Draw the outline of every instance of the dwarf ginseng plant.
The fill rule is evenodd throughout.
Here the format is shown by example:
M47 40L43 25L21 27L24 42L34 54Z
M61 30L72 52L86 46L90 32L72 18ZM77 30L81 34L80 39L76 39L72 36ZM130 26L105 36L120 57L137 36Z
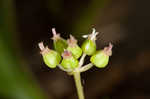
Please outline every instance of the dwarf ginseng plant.
M55 28L52 28L53 37L52 37L54 48L54 50L48 48L47 46L45 47L42 42L39 43L39 47L41 51L40 53L42 54L44 62L48 67L53 68L59 67L62 70L66 72L70 75L73 75L75 82L79 99L85 99L84 97L83 86L82 88L80 73L83 72L84 72L90 69L94 66L98 67L99 68L105 68L109 61L109 58L112 54L112 45L113 44L109 43L109 46L103 48L105 49L96 50L96 42L95 44L96 39L96 35L98 35L98 31L97 33L94 27L92 33L88 35L85 35L82 37L86 38L86 39L81 46L81 48L77 43L77 41L71 34L70 37L68 40L63 39L60 35L61 34L57 34ZM84 62L84 60L86 56L90 56L90 63L86 65L83 66Z

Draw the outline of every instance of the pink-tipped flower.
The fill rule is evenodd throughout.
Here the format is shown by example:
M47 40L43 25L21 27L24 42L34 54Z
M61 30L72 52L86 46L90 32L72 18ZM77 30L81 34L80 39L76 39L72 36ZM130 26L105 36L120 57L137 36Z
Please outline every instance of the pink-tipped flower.
M90 60L95 66L99 68L103 68L106 67L107 63L108 65L109 59L109 58L112 54L112 49L113 45L110 43L108 44L110 45L106 47L102 50L98 51L92 56Z
M61 54L64 50L65 49L66 49L68 45L67 46L67 41L65 40L61 37L60 38L60 34L57 34L55 28L52 28L53 38L52 36L53 41L54 49Z
M78 60L71 55L73 54L69 51L65 50L63 54L62 53L63 59L61 63L61 66L63 66L63 68L71 70L76 69L74 68L78 67Z
M59 53L55 51L51 50L46 46L45 48L42 41L41 43L40 41L39 46L39 47L41 51L40 53L42 54L44 62L47 66L51 68L55 68L60 62L61 61L61 57Z
M70 35L70 39L67 40L68 46L67 50L71 52L73 56L77 59L82 55L82 49L78 46L77 41L72 35Z

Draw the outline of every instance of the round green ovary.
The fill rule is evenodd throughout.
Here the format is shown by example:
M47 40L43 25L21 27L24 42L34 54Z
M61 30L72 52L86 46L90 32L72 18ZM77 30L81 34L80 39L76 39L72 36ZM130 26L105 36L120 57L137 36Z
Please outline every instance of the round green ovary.
M61 53L65 51L63 50L67 48L67 42L65 40L61 39L60 39L56 41L54 41L54 49L61 54Z
M44 56L43 54L43 59L46 65L51 68L55 68L59 63L61 59L61 57L58 53L54 51L50 51L50 52L45 54Z
M90 60L95 66L99 68L103 68L107 66L105 65L107 65L109 60L109 56L107 56L104 52L100 51L97 52L92 56Z
M63 59L61 65L66 69L73 69L77 67L78 67L78 60L74 59L76 58L70 57L72 58Z
M88 55L93 55L95 53L96 49L96 45L93 41L89 40L87 40L83 42L82 47L81 47L84 53Z
M73 56L77 59L82 55L82 49L77 45L74 47L68 47L67 50L71 52L72 52Z

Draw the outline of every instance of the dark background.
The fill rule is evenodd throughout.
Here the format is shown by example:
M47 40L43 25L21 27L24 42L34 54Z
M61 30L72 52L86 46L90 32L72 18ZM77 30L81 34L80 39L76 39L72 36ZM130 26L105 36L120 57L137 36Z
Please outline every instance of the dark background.
M150 77L149 79L150 71L150 45L149 47L150 39L150 24L150 11L149 13L150 5L149 7L150 1L148 0L79 0L9 0L13 2L2 0L1 8L0 20L2 24L0 24L1 41L0 44L3 45L0 50L1 54L0 59L1 67L0 80L1 78L0 99L47 99L45 98L40 98L45 96L49 99L77 99L76 91L74 83L73 78L57 68L55 69L50 69L43 63L42 58L39 52L38 44L41 40L50 47L48 48L52 48L52 41L50 38L52 37L51 28L56 27L57 32L61 33L61 37L68 38L70 34L74 35L78 40L79 45L81 45L83 41L82 35L85 34L91 33L93 26L100 33L97 38L97 43L98 49L100 49L107 45L110 41L114 45L113 54L107 67L103 69L99 69L95 67L88 71L82 74L82 81L84 88L86 99L150 99ZM5 56L7 52L8 48L8 52L14 53L11 58L7 57L4 62L3 54ZM15 70L13 66L9 65L14 58L16 62ZM12 76L15 71L17 77L17 75L21 75L15 79L12 80ZM11 72L13 73L8 76L5 76ZM17 88L24 91L19 92ZM35 90L38 88L40 87L40 91ZM30 92L31 90L31 94L23 94ZM88 57L85 62L88 63ZM22 90L20 86L24 86ZM44 95L39 95L44 92ZM3 25L8 23L10 25ZM5 17L1 17L1 16L5 15ZM5 73L1 72L5 70ZM14 83L7 83L12 82L14 81ZM34 85L38 85L36 86L33 88ZM16 88L17 91L13 90ZM17 74L16 71L20 73ZM10 16L13 15L13 18ZM9 44L12 46L11 48ZM7 49L3 49L4 47Z

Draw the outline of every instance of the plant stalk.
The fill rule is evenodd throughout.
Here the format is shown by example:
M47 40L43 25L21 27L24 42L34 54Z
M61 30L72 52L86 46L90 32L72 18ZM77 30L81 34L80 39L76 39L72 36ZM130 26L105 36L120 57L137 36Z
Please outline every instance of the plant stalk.
M78 95L78 98L81 99L85 99L84 96L83 88L81 82L80 72L79 71L75 71L73 74L74 78L77 91Z
M84 62L84 58L85 60L86 54L84 52L83 55L82 55L80 60L79 63L79 68L82 67L82 66Z
M94 64L90 63L84 66L79 69L80 72L84 72L92 68L94 66L92 65Z

